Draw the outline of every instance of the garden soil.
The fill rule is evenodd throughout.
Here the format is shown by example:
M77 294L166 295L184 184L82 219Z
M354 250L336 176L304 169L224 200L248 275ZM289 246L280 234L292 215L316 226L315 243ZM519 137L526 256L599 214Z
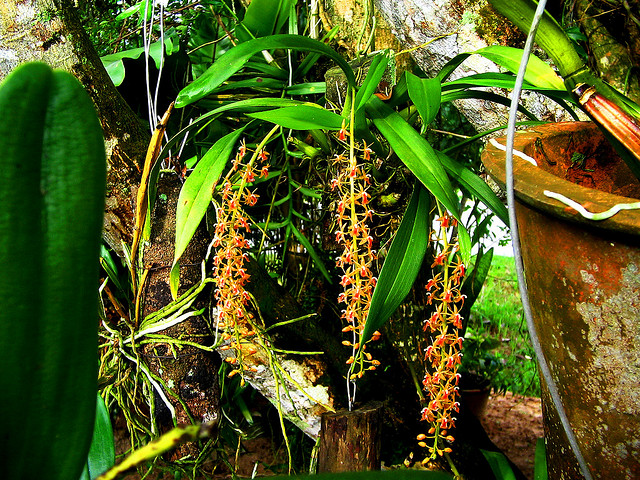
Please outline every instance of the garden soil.
M495 445L500 448L511 461L519 467L524 475L530 480L534 479L534 457L537 439L543 437L543 428L540 398L519 396L508 393L504 395L491 395L487 407L480 420L486 432Z
M543 431L540 398L518 396L508 393L504 395L491 395L485 411L480 418L481 424L494 444L516 465L529 480L534 480L534 457L537 438L543 437ZM250 478L257 463L256 476L269 476L274 474L264 468L264 464L280 463L275 457L281 457L283 452L275 452L270 439L266 438L258 438L243 443L244 450L238 459L238 476ZM124 451L128 448L127 434L124 426L116 423L117 453ZM139 480L140 476L133 472L123 478L129 480ZM166 480L173 479L173 475L167 475L152 478ZM214 478L221 479L231 478L228 474L222 474Z

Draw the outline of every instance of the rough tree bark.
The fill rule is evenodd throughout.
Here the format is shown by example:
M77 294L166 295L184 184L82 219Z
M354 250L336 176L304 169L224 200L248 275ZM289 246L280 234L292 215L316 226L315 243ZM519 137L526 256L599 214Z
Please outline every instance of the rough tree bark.
M375 37L374 49L389 48L404 50L417 47L410 53L416 64L428 75L435 76L446 63L457 54L474 51L492 44L497 44L520 47L524 44L524 36L509 22L494 11L485 0L373 0L381 34ZM487 101L470 99L456 102L456 106L479 132L505 124L508 113L507 108ZM540 119L552 122L571 119L566 112L554 102L536 94L525 92L523 96L523 105ZM326 12L331 24L345 22L337 17L347 12L357 29L367 0L327 0ZM476 73L495 72L500 71L496 65L483 57L476 55L467 59L451 76L451 80ZM391 31L397 39L395 45L388 40L387 31ZM504 95L505 91L494 90ZM404 68L399 65L398 72Z
M591 67L606 81L638 103L640 103L640 1L632 0L621 2L617 5L604 1L579 0L572 2L573 16L587 38Z
M122 255L122 242L131 243L133 210L130 198L139 176L137 166L143 161L150 136L114 87L81 25L74 8L68 0L5 0L0 7L1 20L0 27L0 78L4 78L17 65L30 61L42 61L54 67L69 71L75 75L86 88L95 104L102 124L108 160L108 171L104 234L105 239L116 252Z

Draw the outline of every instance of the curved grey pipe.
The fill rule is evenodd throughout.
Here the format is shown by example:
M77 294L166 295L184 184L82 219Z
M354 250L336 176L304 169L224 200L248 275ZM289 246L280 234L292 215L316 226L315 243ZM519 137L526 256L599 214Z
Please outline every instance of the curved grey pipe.
M537 359L540 371L546 382L550 395L563 427L572 450L576 457L582 474L586 480L592 480L592 476L583 456L561 400L556 384L553 379L548 365L543 353L533 320L524 273L515 208L515 203L513 169L513 151L517 109L521 93L526 68L539 22L543 15L547 0L540 0L533 19L524 49L522 58L512 95L508 124L506 148L506 192L512 242L517 276L526 322Z

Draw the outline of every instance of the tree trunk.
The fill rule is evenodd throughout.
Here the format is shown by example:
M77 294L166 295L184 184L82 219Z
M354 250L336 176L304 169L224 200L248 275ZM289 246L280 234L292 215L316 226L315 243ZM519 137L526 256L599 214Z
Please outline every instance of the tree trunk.
M131 243L133 210L132 193L139 178L138 165L143 161L150 136L113 85L81 25L75 9L68 0L5 0L0 8L1 17L0 32L3 53L0 59L0 80L18 65L30 61L42 61L56 68L60 68L71 72L80 80L93 100L103 128L108 162L107 193L104 226L104 238L114 251L122 255L122 242Z
M572 5L575 18L587 38L587 42L592 68L607 82L639 104L640 102L640 22L640 4L639 0L631 0L623 2L622 8L611 8L611 4L605 1L577 0Z
M382 433L381 426L382 404L378 402L374 402L354 411L341 411L334 413L327 413L322 416L322 428L318 456L318 473L375 470L380 470L381 460L380 454Z
M419 67L429 76L434 77L450 59L461 53L471 52L490 45L496 44L521 47L525 37L517 28L493 10L486 0L446 0L442 1L430 0L375 0L376 7L402 45L406 49L417 47L411 54ZM456 106L478 132L506 124L508 111L506 107L482 100L469 99L455 102ZM568 114L554 102L534 93L524 92L522 99L523 105L540 119L552 122L570 120ZM478 55L472 55L451 74L450 80L477 73L498 72L498 67L492 62ZM504 95L505 91L493 89L497 93Z

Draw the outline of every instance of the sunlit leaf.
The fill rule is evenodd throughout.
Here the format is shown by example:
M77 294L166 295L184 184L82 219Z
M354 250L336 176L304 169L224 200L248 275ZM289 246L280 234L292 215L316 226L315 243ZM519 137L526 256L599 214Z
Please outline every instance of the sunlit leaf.
M179 196L176 214L176 234L174 260L174 268L186 248L205 215L211 201L213 188L218 181L235 145L244 129L236 130L217 141L205 154L198 163L183 185ZM171 285L172 294L177 295L177 285L173 281ZM177 276L172 275L175 281Z
M329 130L339 130L343 122L343 117L319 106L305 105L286 107L271 110L248 114L249 117L256 118L277 124L286 128L297 130L324 129Z
M295 35L273 35L267 37L251 40L240 44L222 55L209 69L180 92L176 100L176 107L180 108L192 103L204 97L241 69L254 55L264 50L279 49L287 49L318 53L325 55L335 61L344 71L349 85L355 87L355 77L351 68L347 62L331 48L320 42L307 37Z
M295 84L285 88L285 92L290 95L304 95L325 94L326 90L326 82L307 82L309 83Z
M441 100L441 81L437 78L420 78L410 72L406 72L406 78L409 96L415 105L422 119L423 131L435 118L440 108Z
M492 61L513 73L518 72L523 50L517 48L494 45L477 50L473 52L459 54L448 62L440 71L437 76L441 81L445 81L453 71L469 57L473 54L478 54ZM531 55L527 66L527 70L524 78L526 82L537 87L555 90L564 90L565 88L562 80L549 65L534 55Z
M278 33L289 17L292 0L252 0L246 10L245 15L241 23L236 29L236 35L241 42L248 40Z
M374 56L369 67L369 69L365 78L357 93L355 101L356 103L356 111L363 107L368 100L375 92L384 74L390 59L390 54L389 50L386 50Z
M98 393L97 398L96 416L92 441L87 461L87 472L90 480L94 480L100 475L115 465L115 450L114 437L108 410L101 396Z
M101 57L102 62L113 83L117 86L121 85L125 77L125 69L123 59L127 58L132 59L137 59L145 52L144 48L140 47L119 52ZM156 68L160 69L163 53L160 40L151 44L149 51L149 55L155 62ZM170 55L179 49L179 45L173 41L171 37L167 36L164 43L164 55Z
M429 221L430 201L429 192L419 184L417 184L399 227L396 233L380 273L372 298L361 341L362 345L369 340L374 332L380 329L408 294L416 279L429 244L430 226Z

